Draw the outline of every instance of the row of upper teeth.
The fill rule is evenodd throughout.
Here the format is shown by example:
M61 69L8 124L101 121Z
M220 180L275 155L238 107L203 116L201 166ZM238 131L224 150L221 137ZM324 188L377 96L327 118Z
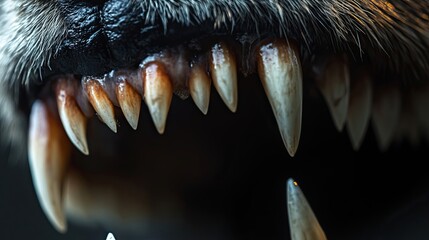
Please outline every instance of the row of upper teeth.
M184 70L182 65L171 71L167 67L161 56L146 59L137 72L113 73L107 77L110 80L84 77L80 83L72 76L59 77L53 84L56 96L56 102L38 100L33 104L30 120L29 143L29 159L35 188L44 211L57 229L65 230L65 222L62 206L62 188L69 163L71 145L67 137L83 154L89 154L86 133L87 120L95 111L103 122L116 133L115 105L120 107L126 119L133 128L137 128L142 97L147 105L157 130L163 134L173 93L180 84L171 73L183 71L187 72L187 87L194 102L203 113L207 113L209 105L211 82L229 109L235 113L238 104L237 69L234 51L225 43L214 44L211 49L208 60L201 58ZM423 128L429 137L429 115L425 109L429 102L428 87L418 89L411 94L404 94L396 84L374 88L367 72L361 71L359 75L350 76L348 63L341 55L327 59L322 65L314 64L315 79L326 101L337 128L341 131L346 124L353 147L357 150L362 142L371 117L380 148L387 149L399 128L401 134L409 136ZM301 130L303 91L303 79L299 52L296 46L283 39L276 39L259 44L256 55L257 70L277 121L280 132L287 150L292 157L297 151ZM57 115L51 105L56 106L61 123L57 120ZM408 114L401 114L405 110ZM403 125L407 127L397 128Z

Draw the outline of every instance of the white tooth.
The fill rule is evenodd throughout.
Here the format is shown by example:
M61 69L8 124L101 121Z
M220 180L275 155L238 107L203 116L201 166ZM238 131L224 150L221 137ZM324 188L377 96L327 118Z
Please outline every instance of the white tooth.
M28 149L29 159L29 164L36 193L42 208L48 219L59 232L65 232L67 228L66 220L64 215L63 204L63 189L66 173L68 168L71 148L71 144L66 135L61 125L49 111L48 107L42 101L37 101L33 104L30 119Z
M298 147L301 131L302 105L303 90L302 89L302 71L297 49L289 45L283 40L276 40L275 42L264 45L260 49L258 57L258 72L267 96L274 112L283 141L290 155L294 156Z
M209 107L210 93L211 81L207 73L202 65L197 64L192 66L189 79L189 87L191 96L197 106L203 114L207 114L208 108Z
M232 112L236 112L237 108L238 100L237 75L237 70L235 57L228 47L224 43L220 43L214 45L211 50L210 72L212 77L213 83L220 96L223 101Z
M327 238L305 197L298 185L293 179L289 179L287 183L287 199L288 211L289 223L291 235L291 240L326 240Z
M349 102L349 97L350 79L349 68L346 60L342 57L337 56L332 59L328 62L324 71L320 78L316 78L318 85L324 98L327 103L330 112L334 121L334 123L338 131L342 131L347 118L347 114Z
M101 119L112 131L116 133L117 129L113 104L110 100L108 96L101 85L97 80L91 79L87 79L84 83L85 89L87 93L89 101Z
M57 102L58 112L62 122L64 128L71 141L80 151L86 155L90 154L89 153L86 135L87 119L79 107L74 96L70 94L67 86L68 82L65 80L59 80L56 87Z
M137 129L142 100L140 94L129 84L125 81L117 83L116 89L116 93L119 104L124 114L124 115L128 122L134 130Z
M363 71L358 78L353 79L351 88L349 106L347 118L347 128L354 151L359 149L364 138L366 133L370 117L371 112L372 96L372 86L369 74Z
M385 86L378 89L374 95L374 100L372 110L372 122L380 150L383 151L387 150L394 136L395 130L398 124L401 108L401 94L398 87L395 85L390 86Z
M144 98L147 105L151 114L152 119L159 133L162 134L164 133L167 117L171 102L173 94L173 89L172 84L168 76L166 71L163 66L157 63L150 63L145 66L144 71Z
M109 233L106 239L107 240L116 240L113 234L111 233Z

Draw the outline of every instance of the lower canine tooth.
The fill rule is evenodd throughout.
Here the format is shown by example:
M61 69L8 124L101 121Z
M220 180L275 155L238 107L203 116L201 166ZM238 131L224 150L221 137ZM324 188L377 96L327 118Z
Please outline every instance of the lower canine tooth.
M65 232L67 227L66 221L63 208L63 188L71 151L71 145L60 123L54 117L44 102L36 101L33 105L30 117L29 137L28 150L30 167L34 185L39 201L44 212L55 228L60 232Z
M124 115L128 122L134 130L137 129L142 100L140 94L129 84L125 81L117 83L116 89L116 93L119 104L124 114Z
M213 83L220 96L223 101L232 112L236 112L238 101L237 74L237 70L235 57L229 48L224 43L220 43L214 45L211 50L210 72L212 77Z
M173 88L169 78L163 65L153 62L145 65L143 71L143 78L144 98L147 105L151 114L152 119L157 129L160 134L164 133L167 117L171 102L173 94Z
M326 240L327 238L305 197L298 185L293 179L289 179L287 183L287 201L289 222L291 237L292 240Z
M114 107L108 96L101 85L97 80L93 79L84 79L83 84L89 100L94 109L98 114L101 119L112 131L116 133L117 129L114 110Z
M349 99L350 79L349 69L348 65L344 57L336 56L329 61L326 66L321 76L315 79L317 82L322 94L324 97L334 121L336 127L338 131L342 131L347 118L348 105Z
M209 107L210 93L211 81L205 69L201 64L195 63L192 67L190 71L189 82L189 87L191 96L197 106L203 114L207 114L208 108Z
M298 147L301 132L302 102L303 93L302 86L302 71L297 49L287 44L285 40L277 40L274 42L261 46L258 57L258 70L260 78L273 110L285 145L290 155L294 156Z
M79 107L74 96L72 95L71 91L77 91L77 88L74 88L75 80L59 79L56 85L56 91L58 111L60 117L63 124L65 130L71 141L80 151L86 155L90 154L89 153L86 135L87 119Z

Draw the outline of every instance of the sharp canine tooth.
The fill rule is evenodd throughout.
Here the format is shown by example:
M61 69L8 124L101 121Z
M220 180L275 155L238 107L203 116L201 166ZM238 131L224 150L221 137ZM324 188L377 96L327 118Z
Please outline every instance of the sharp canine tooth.
M97 80L91 79L86 79L84 83L85 89L87 93L89 101L101 119L112 131L116 133L117 129L114 110L114 107L101 85Z
M322 93L328 106L330 112L332 116L336 127L338 131L342 131L347 118L347 111L349 99L350 78L349 69L348 65L343 57L337 56L330 61L327 65L325 69L321 78L317 79L317 82Z
M347 118L347 127L351 142L354 150L358 150L360 146L365 135L370 117L371 112L372 94L372 86L369 75L367 72L361 74L359 78L353 79L351 88L349 106Z
M163 66L157 63L152 62L148 64L144 67L144 98L147 105L151 114L152 119L159 133L163 134L165 129L166 121L172 98L173 94L173 90L172 85L168 76Z
M133 129L137 129L138 124L141 105L142 100L140 94L129 84L125 81L117 83L116 90L117 99L126 119Z
M54 227L60 232L66 232L67 225L63 208L63 188L65 177L69 163L71 145L60 123L54 118L45 104L40 101L36 101L33 105L30 117L29 140L28 146L29 162L35 189L40 203L43 210Z
M287 195L288 213L291 236L291 240L326 240L327 238L305 197L301 190L297 184L293 179L289 179L287 183Z
M237 74L237 70L235 58L233 54L224 43L220 43L213 46L211 50L210 72L212 77L213 83L220 96L223 101L232 112L236 112L238 101Z
M203 114L207 114L209 103L210 97L210 93L211 81L204 68L204 67L198 64L192 66L189 79L189 87L191 96L197 106Z
M379 89L374 96L374 100L372 110L372 123L374 127L375 134L381 151L385 151L389 146L394 136L395 129L398 123L400 115L401 103L401 94L397 86L386 86Z
M89 153L86 135L87 119L77 104L76 99L69 92L68 88L73 86L67 86L70 84L74 84L66 80L62 79L58 81L56 88L57 101L58 111L60 117L64 128L71 141L80 151L86 155L90 154ZM70 91L76 90L75 89L71 89Z
M298 147L301 130L302 106L302 72L296 49L292 46L288 46L284 40L279 40L272 43L268 44L261 47L258 57L258 72L267 96L274 112L284 143L290 155L293 157Z

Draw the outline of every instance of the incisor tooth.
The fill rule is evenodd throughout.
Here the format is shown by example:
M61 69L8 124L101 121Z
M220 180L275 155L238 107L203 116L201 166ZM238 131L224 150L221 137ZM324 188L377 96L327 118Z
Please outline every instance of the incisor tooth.
M379 147L381 151L386 151L394 137L395 129L397 127L400 115L401 107L401 94L398 87L396 85L387 86L381 87L377 90L374 96L374 100L372 110L372 122Z
M342 131L347 118L347 114L349 102L350 77L348 65L344 58L345 57L336 56L329 61L326 66L323 72L321 77L315 79L327 104L335 125L338 131Z
M347 118L347 127L351 142L354 150L358 150L361 145L367 129L371 113L372 93L372 86L368 72L361 72L358 78L352 79L349 106Z
M63 208L63 189L65 177L69 163L71 149L71 145L60 123L52 115L46 104L40 101L37 101L33 104L30 118L28 150L29 158L29 164L36 193L43 210L54 227L60 232L65 232L67 227L66 221Z
M142 100L140 94L129 84L125 81L117 83L116 89L116 93L119 104L123 112L125 117L130 125L134 130L137 129Z
M56 86L56 91L58 112L64 128L67 134L71 141L80 151L86 155L90 154L89 153L86 135L87 119L79 107L74 96L72 92L78 90L72 84L76 84L68 80L64 79L59 79Z
M277 40L274 42L261 46L258 57L258 72L267 96L274 112L283 141L290 155L294 156L298 147L301 131L302 105L302 71L297 49L293 46L289 46L284 40Z
M326 240L327 238L305 197L298 185L293 179L289 179L287 183L287 200L289 223L290 231L292 240Z
M89 101L101 119L112 131L116 133L117 129L113 104L110 100L108 96L101 85L97 80L93 79L86 79L84 83L85 89L87 93Z
M191 96L197 106L203 114L207 114L209 105L211 81L204 67L200 64L196 63L197 64L193 65L190 71L189 82L189 87Z
M213 83L220 96L223 101L232 112L236 112L237 108L238 100L237 75L237 70L235 57L228 47L223 43L219 43L212 46L210 57L211 57L210 66L210 71Z
M151 114L152 119L159 133L162 134L164 133L167 117L171 102L173 94L173 90L172 85L163 65L154 62L147 64L144 68L143 78L144 94L144 98L147 105Z

